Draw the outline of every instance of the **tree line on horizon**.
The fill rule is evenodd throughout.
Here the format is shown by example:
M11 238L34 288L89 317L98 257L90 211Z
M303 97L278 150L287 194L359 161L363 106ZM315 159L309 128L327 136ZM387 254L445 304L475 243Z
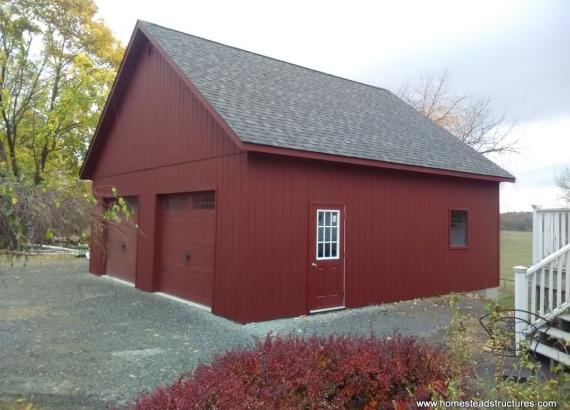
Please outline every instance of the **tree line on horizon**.
M518 231L531 232L533 227L533 212L507 212L500 215L500 229L510 231Z

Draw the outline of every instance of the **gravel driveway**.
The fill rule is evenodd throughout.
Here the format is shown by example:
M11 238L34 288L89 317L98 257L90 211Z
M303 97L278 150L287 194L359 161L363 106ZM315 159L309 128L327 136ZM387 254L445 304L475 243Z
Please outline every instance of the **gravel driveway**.
M125 404L142 390L148 390L160 384L170 384L181 372L190 371L200 362L210 360L212 355L235 346L250 344L255 336L262 337L270 331L276 334L314 334L349 333L387 335L397 332L425 337L434 342L441 341L442 330L449 322L449 311L435 299L408 302L251 324L241 325L158 295L142 292L109 279L88 274L86 260L67 257L45 258L33 258L25 265L10 266L4 261L0 261L0 404L24 398L44 409L92 409L105 408L111 404ZM478 314L483 311L483 302L465 299L464 307Z

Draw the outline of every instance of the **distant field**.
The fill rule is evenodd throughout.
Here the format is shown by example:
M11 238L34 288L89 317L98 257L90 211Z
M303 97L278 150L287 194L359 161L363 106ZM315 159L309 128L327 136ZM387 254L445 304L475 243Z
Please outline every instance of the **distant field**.
M501 279L501 291L499 297L499 302L502 307L511 309L514 305L514 277L513 266L519 265L530 266L532 259L532 232L508 231L501 231L501 259L500 263Z

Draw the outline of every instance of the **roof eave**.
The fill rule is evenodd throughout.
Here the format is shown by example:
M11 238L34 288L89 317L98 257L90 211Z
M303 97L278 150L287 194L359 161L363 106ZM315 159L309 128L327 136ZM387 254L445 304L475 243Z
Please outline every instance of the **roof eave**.
M259 144L242 142L243 149L250 152L256 152L270 154L282 155L291 157L311 159L374 167L379 168L398 170L426 174L457 177L478 180L498 182L515 182L515 177L480 174L458 171L436 168L432 168L384 161L374 160L323 153L271 146Z

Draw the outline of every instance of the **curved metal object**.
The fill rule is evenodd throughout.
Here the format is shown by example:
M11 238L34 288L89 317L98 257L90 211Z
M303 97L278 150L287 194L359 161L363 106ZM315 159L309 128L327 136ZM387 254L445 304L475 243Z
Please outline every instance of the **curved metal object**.
M553 322L535 313L518 309L509 309L487 314L479 318L479 322L489 336L492 342L491 348L495 354L506 357L515 357L520 352L521 348L515 341L517 325L523 322L525 325L521 333L525 339L531 339L535 337L538 331L538 327L534 323L538 320L542 320L546 329L552 328ZM529 319L527 320L517 317L516 313L524 313ZM536 348L537 344L535 343L532 353L536 355Z

